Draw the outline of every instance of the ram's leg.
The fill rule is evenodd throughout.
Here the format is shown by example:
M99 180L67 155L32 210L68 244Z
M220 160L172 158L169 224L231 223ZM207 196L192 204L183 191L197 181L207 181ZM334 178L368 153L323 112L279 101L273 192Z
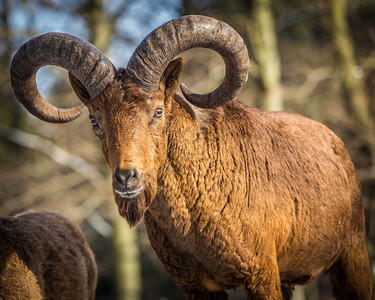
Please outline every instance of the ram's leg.
M283 299L281 288L280 277L278 267L276 262L273 263L268 260L269 264L258 271L256 275L252 274L251 281L245 285L245 287L249 300L257 300L255 299L264 300L279 300Z
M331 279L333 283L334 293L338 299L346 299L371 300L372 281L367 251L364 240L359 241L354 241L352 246L345 248L342 254L330 270Z
M184 292L188 300L228 300L228 297L226 292L224 291L213 292L196 290L188 290L184 289Z
M283 285L281 286L282 292L283 300L290 300L292 299L293 291L293 286L285 284L281 284Z
M212 300L228 300L228 296L226 292L224 291L219 291L217 292L210 292L209 295L209 299Z

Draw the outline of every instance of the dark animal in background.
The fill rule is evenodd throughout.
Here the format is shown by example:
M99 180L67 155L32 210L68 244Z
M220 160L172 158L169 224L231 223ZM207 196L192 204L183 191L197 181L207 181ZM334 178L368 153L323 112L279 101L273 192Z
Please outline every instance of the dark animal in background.
M324 271L331 273L335 293L339 299L371 299L371 277L365 241L364 215L359 184L353 164L341 140L324 125L295 114L283 112L266 112L247 106L235 98L247 79L249 63L247 49L241 37L228 24L203 16L185 16L168 22L151 32L138 46L125 69L116 70L110 61L98 50L87 42L66 34L50 33L33 38L22 46L14 57L11 68L11 78L16 97L32 114L45 121L62 123L71 121L80 115L85 105L89 110L94 132L100 140L104 155L113 174L114 197L120 213L132 227L144 219L151 244L167 270L181 287L189 299L228 299L225 290L243 285L251 299L274 299L289 298L293 285L310 283ZM205 95L196 95L182 85L183 96L175 93L183 66L181 57L172 61L179 53L192 47L203 47L215 50L222 56L226 65L225 79L215 91ZM68 70L72 86L83 104L66 111L53 106L40 96L35 83L35 74L40 67L48 64L60 66Z
M9 300L21 299L40 300L58 299L63 300L93 300L95 296L95 291L97 279L97 269L93 254L80 229L60 214L50 211L20 213L14 217L0 218L0 299Z

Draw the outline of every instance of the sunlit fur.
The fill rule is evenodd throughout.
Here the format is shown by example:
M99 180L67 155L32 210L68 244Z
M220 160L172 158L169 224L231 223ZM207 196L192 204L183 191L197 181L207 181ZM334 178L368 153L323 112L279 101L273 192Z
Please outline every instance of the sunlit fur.
M100 137L103 152L112 171L117 168L136 167L144 177L147 192L131 204L114 194L120 212L132 226L144 219L151 244L167 270L182 287L188 299L228 299L224 289L244 286L250 299L275 299L288 298L292 285L310 283L324 271L331 272L335 292L339 299L371 299L371 277L365 242L364 216L359 185L353 164L341 140L324 125L295 114L280 112L266 112L249 107L235 99L218 109L206 110L195 108L175 93L183 62L177 59L169 65L160 82L160 89L152 95L144 93L120 71L118 76L100 97L91 101L85 100L90 112L97 119L104 134ZM159 105L164 105L164 118L153 122L152 115Z

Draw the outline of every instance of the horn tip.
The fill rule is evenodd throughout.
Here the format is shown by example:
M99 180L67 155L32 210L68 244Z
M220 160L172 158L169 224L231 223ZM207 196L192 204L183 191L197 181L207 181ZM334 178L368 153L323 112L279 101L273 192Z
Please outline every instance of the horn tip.
M183 94L186 99L189 99L189 96L193 94L193 93L184 83L180 83L180 88Z
M187 88L185 84L181 83L180 82L180 87L181 91L185 98L186 98L185 91Z
M197 94L193 92L189 89L187 87L185 84L181 83L180 86L182 92L185 99L195 106L202 108L211 108L209 98L210 100L210 93L208 94Z

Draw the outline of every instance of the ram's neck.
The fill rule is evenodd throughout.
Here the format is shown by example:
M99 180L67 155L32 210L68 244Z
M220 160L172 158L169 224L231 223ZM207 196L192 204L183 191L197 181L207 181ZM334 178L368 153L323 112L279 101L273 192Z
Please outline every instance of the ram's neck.
M173 100L172 115L167 129L168 143L168 148L165 161L159 170L158 179L158 192L156 198L149 210L151 217L164 225L170 224L171 220L170 215L173 219L174 212L180 216L184 214L183 211L190 208L199 197L199 191L200 185L204 184L206 170L209 168L210 154L213 150L210 149L197 121L195 113L190 106L178 96L174 102Z
M194 110L181 100L174 103L174 107L173 116L170 121L170 124L167 131L168 141L168 147L166 163L165 167L173 169L174 174L182 179L192 188L199 184L199 180L204 174L205 170L209 167L207 164L211 160L210 155L215 155L216 151L216 145L212 145L208 140L216 138L211 137L209 132L212 128L212 134L217 134L211 126L202 125L198 116L199 110Z
M182 100L178 100L173 103L173 116L167 131L168 139L168 151L165 162L159 171L158 184L158 194L149 210L149 216L168 231L177 231L184 235L190 230L196 231L190 226L200 226L199 223L208 216L201 216L202 211L212 208L212 211L221 211L226 204L228 195L232 189L232 184L223 170L229 170L233 168L233 162L228 162L227 157L221 154L230 151L231 146L223 133L223 126L218 125L224 114L221 108L211 112L197 109L193 110Z

